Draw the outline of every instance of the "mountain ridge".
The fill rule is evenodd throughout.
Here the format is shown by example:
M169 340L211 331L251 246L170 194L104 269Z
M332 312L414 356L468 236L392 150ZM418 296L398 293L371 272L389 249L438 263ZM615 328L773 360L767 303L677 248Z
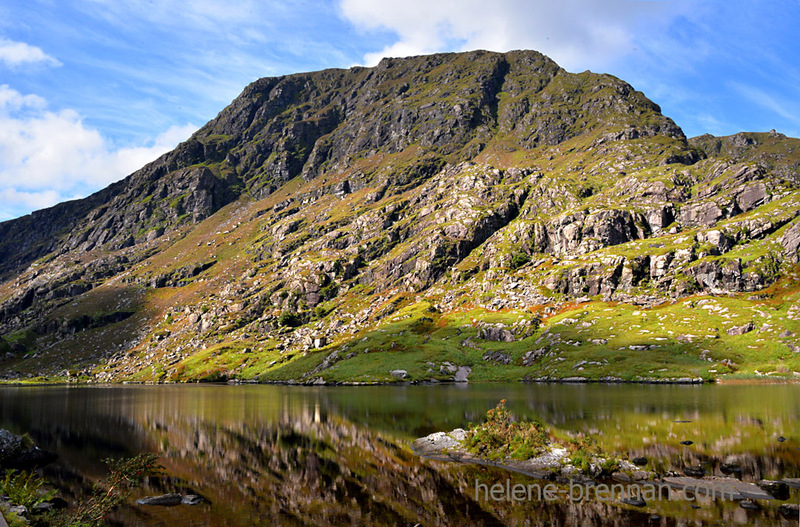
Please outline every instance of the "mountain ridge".
M0 224L0 326L7 365L41 373L42 356L50 357L49 376L72 364L95 380L231 378L312 381L446 380L462 367L485 379L568 377L563 337L542 347L550 326L577 300L595 306L619 303L652 313L692 295L730 298L785 285L772 299L792 294L800 239L797 140L770 133L688 139L657 105L623 81L606 74L566 72L545 56L533 51L477 52L382 60L377 67L328 70L258 80L186 142L129 177L85 199ZM710 379L719 371L757 370L724 335L711 365L697 345L664 329L666 345L631 343L649 352L647 363L666 363L671 374ZM576 341L582 353L601 356L591 378L646 379L660 375L628 371L629 354L615 367L600 335ZM774 337L775 348L767 362L789 373L800 370L791 337ZM396 318L404 338L386 341L378 328ZM409 361L404 375L390 375L383 360ZM689 350L698 359L689 367L671 365ZM792 334L799 330L785 314L781 327ZM718 320L716 334L727 335L728 320ZM436 333L455 343L433 347ZM377 346L383 353L370 360L364 354ZM475 311L466 324L459 313Z

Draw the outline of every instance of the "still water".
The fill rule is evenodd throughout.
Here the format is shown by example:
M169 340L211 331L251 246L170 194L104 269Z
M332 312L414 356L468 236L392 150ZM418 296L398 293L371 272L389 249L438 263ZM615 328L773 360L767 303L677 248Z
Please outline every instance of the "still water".
M174 492L202 494L209 503L163 508L127 505L116 514L118 524L135 526L360 525L798 525L778 515L778 502L761 502L761 511L748 511L729 501L648 503L644 508L625 506L616 501L496 502L475 495L476 485L528 481L525 477L494 468L432 461L415 456L408 445L417 437L476 423L503 398L516 416L538 417L560 430L593 434L607 448L626 456L646 455L659 470L680 470L686 465L702 465L709 474L718 474L721 463L736 458L744 480L800 478L800 385L709 385L705 386L490 384L478 385L342 387L307 387L260 385L221 385L0 387L0 427L30 435L43 448L56 452L60 460L43 470L48 478L57 482L69 502L106 474L101 459L131 456L141 452L158 452L167 476L150 480L133 497ZM799 492L793 489L790 502L800 502Z

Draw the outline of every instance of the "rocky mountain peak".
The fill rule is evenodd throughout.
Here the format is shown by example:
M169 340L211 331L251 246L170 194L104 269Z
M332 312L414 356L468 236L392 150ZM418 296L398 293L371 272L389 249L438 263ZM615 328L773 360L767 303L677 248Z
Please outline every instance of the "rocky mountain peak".
M117 379L144 371L174 379L194 378L204 348L242 351L225 371L287 379L276 371L326 374L338 361L365 361L346 351L359 342L379 342L380 349L411 349L408 335L422 335L415 345L426 350L438 328L455 325L466 350L484 349L473 339L529 342L541 321L575 302L650 307L677 302L689 296L758 293L791 276L800 243L797 140L772 133L686 139L680 128L639 91L611 75L567 72L539 52L475 52L383 59L375 68L336 69L261 79L246 87L230 105L176 149L95 195L0 224L0 330L9 360L31 365L40 352L55 364L76 353ZM409 365L411 377L430 371L461 371L496 359L514 367L556 368L560 341L549 342L554 354L548 360L539 334L539 347L509 354L492 349L469 364ZM383 341L381 324L404 321L406 340ZM511 310L520 317L513 325L492 321ZM327 349L324 359L312 359L315 348ZM468 321L459 318L463 309L475 311ZM686 338L675 349L692 345Z

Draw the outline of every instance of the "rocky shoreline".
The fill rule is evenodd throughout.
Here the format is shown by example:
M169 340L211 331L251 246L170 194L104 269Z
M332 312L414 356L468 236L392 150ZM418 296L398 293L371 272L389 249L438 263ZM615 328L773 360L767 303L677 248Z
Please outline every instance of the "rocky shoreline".
M790 489L800 489L800 478L787 478L779 480L759 480L753 484L734 477L724 477L708 475L699 467L685 467L683 474L675 471L660 473L644 469L649 461L646 457L617 460L611 473L605 469L607 458L593 457L587 471L577 467L571 462L568 449L559 445L551 445L534 457L524 460L506 459L495 461L468 452L464 445L469 432L458 428L448 432L436 432L415 440L411 446L414 453L425 458L438 461L473 464L498 468L531 477L535 479L563 485L580 485L587 487L603 484L619 484L641 488L648 486L659 492L687 494L693 498L702 496L737 501L742 509L760 510L759 500L784 501L790 498ZM800 515L800 509L797 505L785 503L779 506L778 511L784 518L797 520ZM640 495L619 499L622 504L643 508L649 504ZM727 466L732 473L736 473L737 464L733 462Z

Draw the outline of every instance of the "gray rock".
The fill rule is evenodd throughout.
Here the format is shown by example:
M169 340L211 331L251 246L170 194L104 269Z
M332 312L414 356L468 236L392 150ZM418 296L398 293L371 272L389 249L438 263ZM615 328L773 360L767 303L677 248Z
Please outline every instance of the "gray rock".
M711 495L728 499L740 500L745 499L767 500L774 499L771 495L758 487L757 485L740 481L734 478L710 478L698 479L691 477L677 477L672 475L668 475L662 480L673 488L691 491L699 490L706 495Z
M402 380L408 377L408 374L406 370L396 369L398 370L393 370L389 372L391 376L392 376L400 380Z
M739 502L739 506L743 509L748 510L760 510L761 508L758 504L758 503L752 500L742 500Z
M540 358L545 355L547 349L544 347L529 351L524 354L522 358L524 366L529 366L533 364Z
M800 506L793 504L782 504L778 509L779 514L785 518L791 520L798 520L800 517Z
M738 462L733 463L722 463L720 466L720 471L724 474L728 475L729 474L742 474L742 469Z
M639 497L629 497L621 499L621 503L637 507L645 507L647 504L645 500Z
M686 466L683 470L684 474L688 476L698 478L702 478L706 473L702 467L698 466Z
M44 466L56 460L58 456L51 452L40 449L37 447L26 443L23 437L14 434L4 429L0 429L0 468L28 470L34 468Z
M793 262L798 262L798 249L800 249L800 220L787 230L781 238L780 242L784 249L784 255Z
M698 225L703 226L710 226L714 224L723 217L723 213L719 206L713 202L706 202L704 203L687 205L681 208L678 214L678 220L681 224L694 226Z
M737 194L736 198L736 202L739 208L742 212L746 212L766 202L767 200L767 186L762 182L755 182Z
M785 478L780 481L782 481L787 484L790 488L796 489L800 489L800 478Z
M446 450L456 449L461 446L461 442L466 436L466 431L462 429L458 428L449 433L441 432L434 433L414 441L413 446L414 450L421 455L426 455L439 454Z
M510 364L512 360L511 356L505 353L498 351L485 353L482 360L492 362L503 364L506 365Z
M187 505L194 506L206 502L205 498L199 495L193 494L187 494L182 497L181 503Z
M136 503L140 505L157 506L173 506L180 505L184 499L180 494L174 493L169 493L163 495L146 497L138 499Z
M755 325L751 322L745 323L747 324L732 327L726 330L726 334L733 336L745 334L753 330Z
M454 376L454 381L458 383L464 383L468 382L468 378L471 371L471 367L467 366L459 366Z
M492 326L485 326L480 329L479 337L485 340L503 342L513 342L515 339L513 333L507 329L499 328Z
M790 494L789 487L784 481L765 480L761 480L756 483L761 489L770 494L776 499L781 500L787 500Z

